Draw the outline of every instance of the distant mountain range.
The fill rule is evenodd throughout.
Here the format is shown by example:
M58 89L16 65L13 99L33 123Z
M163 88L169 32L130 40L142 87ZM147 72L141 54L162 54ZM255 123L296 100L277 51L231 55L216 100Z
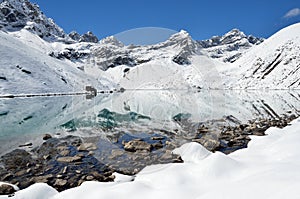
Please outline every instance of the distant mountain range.
M67 34L51 19L46 17L36 4L32 4L27 0L1 0L0 5L0 51L2 55L0 61L0 94L27 93L82 91L85 85L92 85L98 88L110 89L123 87L129 89L143 88L160 89L222 88L237 89L295 89L300 88L300 53L300 24L295 24L280 31L268 39L258 38L234 29L222 36L215 36L208 40L200 41L193 40L189 33L183 30L171 36L168 40L154 45L142 46L130 45L126 46L112 36L100 40L91 32L81 35L75 32Z

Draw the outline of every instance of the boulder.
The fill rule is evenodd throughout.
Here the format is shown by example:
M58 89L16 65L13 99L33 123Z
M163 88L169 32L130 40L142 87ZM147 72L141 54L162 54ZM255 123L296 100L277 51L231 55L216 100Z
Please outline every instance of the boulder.
M0 186L0 195L8 195L12 194L16 192L15 188L11 185L7 184L3 184L1 185Z
M130 141L126 143L124 143L124 148L125 150L130 152L143 151L151 152L152 148L152 145L144 141L140 140L133 140L131 141Z

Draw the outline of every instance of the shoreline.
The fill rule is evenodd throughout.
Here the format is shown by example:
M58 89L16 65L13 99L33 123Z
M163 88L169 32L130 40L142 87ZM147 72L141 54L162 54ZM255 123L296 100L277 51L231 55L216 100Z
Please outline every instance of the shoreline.
M79 186L86 181L113 182L115 177L113 173L117 172L122 174L134 176L147 166L155 164L182 163L181 157L172 153L173 150L181 146L165 135L161 136L157 135L147 138L141 139L133 137L121 133L118 137L111 138L112 145L118 147L112 148L106 152L106 156L98 152L102 150L97 143L97 138L82 138L75 136L68 136L60 138L55 138L50 135L44 135L44 139L43 143L31 149L17 148L2 156L0 160L2 167L0 167L0 182L6 182L16 185L21 189L26 188L35 183L46 183L58 190L62 191ZM221 131L217 137L211 133L213 130L209 123L199 125L194 138L188 138L184 143L196 142L201 144L212 152L219 151L223 153L228 154L243 148L246 148L250 140L249 135L264 136L267 129L271 127L277 127L282 128L289 125L291 121L298 117L293 115L284 115L280 118L262 119L251 120L246 124L219 127Z

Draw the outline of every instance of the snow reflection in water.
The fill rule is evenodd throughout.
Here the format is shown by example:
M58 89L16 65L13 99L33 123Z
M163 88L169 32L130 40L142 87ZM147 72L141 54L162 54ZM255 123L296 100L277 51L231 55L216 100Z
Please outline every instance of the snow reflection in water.
M103 134L119 131L128 132L135 134L150 131L161 130L173 132L181 128L177 121L179 116L181 120L189 121L190 123L218 119L231 115L243 122L253 118L264 117L276 117L281 114L290 113L299 114L300 106L300 91L242 91L238 90L234 91L224 90L202 90L198 92L185 90L153 90L149 91L127 91L124 93L113 94L109 95L105 94L99 95L95 98L87 100L85 96L39 97L35 98L26 98L4 99L0 99L0 154L12 147L16 147L19 143L36 138L40 139L40 135L47 133L59 133L64 134L66 132L83 136L103 136Z

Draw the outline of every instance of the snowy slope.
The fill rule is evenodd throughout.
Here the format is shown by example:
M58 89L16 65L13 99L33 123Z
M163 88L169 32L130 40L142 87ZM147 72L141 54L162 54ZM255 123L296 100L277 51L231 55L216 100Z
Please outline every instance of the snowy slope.
M212 153L197 143L186 144L174 151L174 153L180 154L185 163L179 164L157 165L147 167L136 176L134 181L127 177L118 174L116 182L111 183L89 182L85 182L79 187L59 193L52 188L45 184L36 184L24 190L17 192L12 198L53 199L99 198L116 198L121 199L129 197L133 199L138 198L169 198L180 199L184 198L193 199L211 199L220 198L229 199L241 198L245 199L262 198L282 199L283 198L297 198L300 193L299 189L300 183L299 162L300 156L298 140L300 139L300 134L297 132L300 127L299 119L294 121L292 125L283 129L271 128L267 130L268 136L260 137L251 136L252 141L247 149L240 150L228 156L218 152ZM0 196L0 198L6 198L6 196Z
M85 85L94 85L95 87L102 88L100 81L97 81L87 75L82 71L76 68L76 65L70 62L61 61L51 57L41 52L24 43L19 39L0 31L0 52L1 56L0 63L0 82L1 80L0 89L1 95L7 94L38 93L46 93L53 92L51 93L64 92L83 91ZM33 43L38 43L39 38L37 37Z
M300 47L300 22L283 29L275 34L258 46L253 47L250 51L245 54L238 60L234 63L229 74L230 76L237 75L237 83L232 82L232 87L237 88L245 88L252 89L259 88L282 89L293 89L300 88L300 53L299 55Z
M114 48L106 47L111 51L107 53L94 54L93 58L99 61L91 67L96 66L91 71L95 75L95 68L103 66L103 61L108 61L105 57L105 55L112 59L125 53L128 62L124 63L113 64L105 68L106 72L99 72L100 75L119 83L123 87L132 89L141 88L153 88L176 89L191 88L195 87L200 88L216 88L220 89L227 88L255 89L259 88L282 89L293 89L300 88L299 75L299 68L300 60L298 51L300 47L299 35L300 27L298 23L280 31L263 43L261 39L251 36L247 36L240 31L234 30L219 38L218 39L195 43L190 36L186 32L182 31L163 43L148 47L121 46L113 44ZM214 52L222 52L222 56L215 58ZM233 63L228 63L228 57L234 57ZM142 59L142 64L136 62L137 58Z

